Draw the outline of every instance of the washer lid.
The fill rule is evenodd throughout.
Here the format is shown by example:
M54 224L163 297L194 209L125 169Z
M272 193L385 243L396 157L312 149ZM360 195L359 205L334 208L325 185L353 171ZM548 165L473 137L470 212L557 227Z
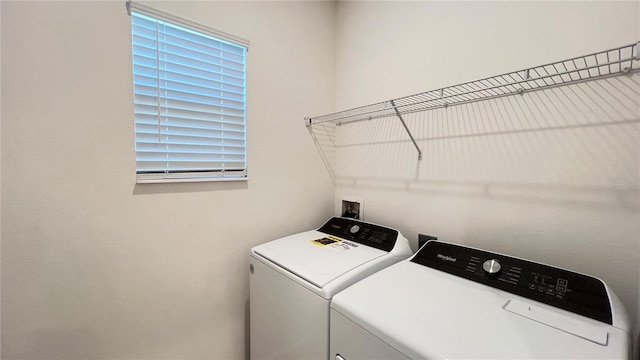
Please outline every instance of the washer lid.
M289 236L254 247L253 252L298 276L317 287L322 288L331 281L344 274L370 261L387 254L387 252L347 240L315 230Z
M351 286L333 297L330 307L357 324L373 335L412 359L628 359L628 333L616 327L596 320L478 283L406 260L384 269Z

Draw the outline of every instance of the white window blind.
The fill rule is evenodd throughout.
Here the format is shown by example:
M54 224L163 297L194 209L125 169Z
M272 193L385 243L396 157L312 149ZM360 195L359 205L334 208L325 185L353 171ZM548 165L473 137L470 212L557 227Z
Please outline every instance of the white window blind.
M246 179L246 46L233 43L164 19L138 11L138 6L131 9L136 156L137 182L231 180Z

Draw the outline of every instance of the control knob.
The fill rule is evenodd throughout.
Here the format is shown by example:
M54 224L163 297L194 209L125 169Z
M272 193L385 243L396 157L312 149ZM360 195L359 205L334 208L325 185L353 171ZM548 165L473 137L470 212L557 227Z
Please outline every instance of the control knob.
M487 275L492 276L496 276L500 273L501 269L501 265L498 260L492 259L485 261L482 266Z
M353 225L349 230L351 234L355 234L359 232L360 230L360 226L358 225Z

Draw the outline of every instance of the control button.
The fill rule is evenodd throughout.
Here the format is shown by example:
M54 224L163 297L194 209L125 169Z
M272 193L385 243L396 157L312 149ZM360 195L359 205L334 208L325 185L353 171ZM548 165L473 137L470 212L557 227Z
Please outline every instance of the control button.
M542 293L546 292L545 291L545 287L543 286L538 286L537 290Z
M535 290L536 288L536 284L532 283L529 284L529 289L531 290Z
M360 230L360 226L358 225L353 225L349 230L351 234L355 234L359 232Z
M565 286L561 286L559 284L556 288L556 290L560 292L564 292L566 291L566 287Z
M550 295L554 295L555 293L555 292L552 288L548 288L546 291L546 293Z
M499 274L501 270L501 266L499 262L494 259L490 259L492 260L486 260L483 264L483 268L488 275L497 275Z
M559 286L563 286L566 287L568 284L568 280L559 278L557 282L558 287Z

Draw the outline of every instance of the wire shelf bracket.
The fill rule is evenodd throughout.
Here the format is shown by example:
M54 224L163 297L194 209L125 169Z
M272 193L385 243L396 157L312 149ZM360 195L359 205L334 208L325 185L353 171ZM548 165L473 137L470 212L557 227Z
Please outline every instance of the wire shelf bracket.
M402 115L425 111L494 98L514 95L582 82L621 75L630 75L640 70L640 40L636 43L538 66L437 89L325 115L305 118L305 126L310 127L317 124L332 123L339 126L357 122L389 117L398 117L418 152L418 158L422 160L422 153L404 120Z
M418 145L417 144L412 134L402 116L402 115L395 104L394 100L391 100L390 102L395 111L395 112L397 116L401 122L404 128L411 140L413 144L418 152L418 160L422 160L422 152Z

